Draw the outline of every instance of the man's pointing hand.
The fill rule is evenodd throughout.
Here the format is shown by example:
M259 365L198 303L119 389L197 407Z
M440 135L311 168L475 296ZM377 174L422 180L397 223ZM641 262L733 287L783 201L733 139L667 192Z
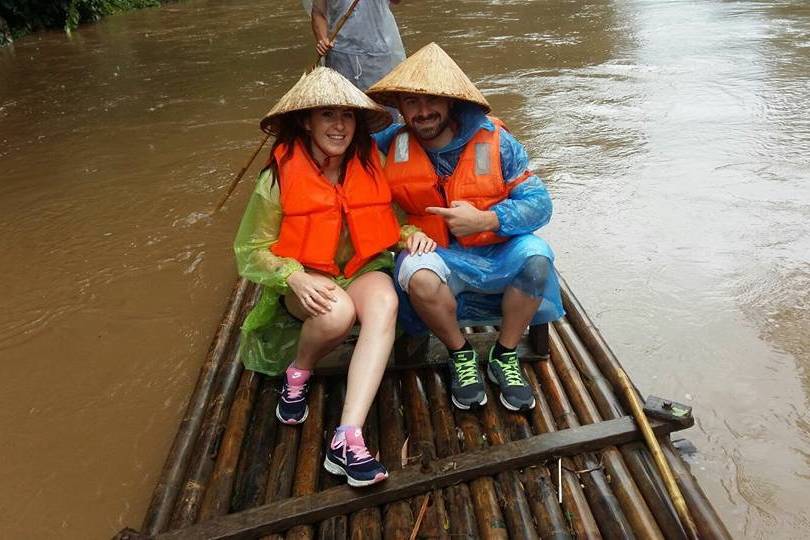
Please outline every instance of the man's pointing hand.
M483 211L476 208L470 203L466 201L461 200L459 201L451 201L450 208L436 207L427 207L426 212L431 214L438 215L444 218L452 234L457 237L462 237L485 231L497 231L500 225L496 213L491 211Z

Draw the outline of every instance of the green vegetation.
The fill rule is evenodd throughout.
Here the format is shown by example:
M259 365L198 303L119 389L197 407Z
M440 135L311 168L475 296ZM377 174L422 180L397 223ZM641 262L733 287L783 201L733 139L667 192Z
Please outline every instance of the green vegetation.
M64 29L67 33L75 29L81 23L97 21L104 16L118 12L160 5L160 0L0 0L0 45L4 45L21 36L41 29Z

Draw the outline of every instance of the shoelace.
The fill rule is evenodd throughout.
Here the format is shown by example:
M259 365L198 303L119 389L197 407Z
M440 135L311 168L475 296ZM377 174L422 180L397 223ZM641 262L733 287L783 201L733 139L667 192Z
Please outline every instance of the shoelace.
M359 445L349 445L349 450L352 452L356 459L360 460L367 459L371 458L371 454L365 446Z
M465 350L464 352L456 354L453 364L461 386L465 386L477 383L478 381L477 363L475 360L475 355Z
M288 383L286 386L286 397L289 401L289 399L296 399L300 397L303 393L306 388L306 383L302 385L293 385Z
M519 365L517 353L513 352L514 353L504 353L500 355L500 359L495 360L501 368L508 385L516 385L523 386L525 383Z

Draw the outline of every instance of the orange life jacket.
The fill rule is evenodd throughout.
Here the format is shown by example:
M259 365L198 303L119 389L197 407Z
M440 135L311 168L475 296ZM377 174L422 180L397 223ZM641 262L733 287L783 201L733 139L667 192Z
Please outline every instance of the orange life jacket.
M395 137L389 150L384 170L394 199L407 214L409 224L417 226L440 245L445 247L449 244L450 232L443 217L426 213L426 207L447 207L449 202L465 200L480 210L487 210L507 197L512 188L524 181L530 173L508 184L503 179L500 157L500 120L490 117L496 127L494 132L481 128L466 145L452 174L448 177L440 177L419 141L405 129ZM507 239L489 231L485 231L456 239L465 247L487 245L502 242Z
M350 277L374 257L397 242L399 238L399 226L391 205L391 193L383 175L376 148L372 148L370 171L366 170L357 156L348 161L343 185L335 185L325 178L300 141L296 141L292 152L286 160L287 145L279 145L274 153L278 167L282 218L278 240L270 249L274 254L295 259L305 266L335 276L341 274L335 259L344 218L348 226L355 254L344 268L345 277Z

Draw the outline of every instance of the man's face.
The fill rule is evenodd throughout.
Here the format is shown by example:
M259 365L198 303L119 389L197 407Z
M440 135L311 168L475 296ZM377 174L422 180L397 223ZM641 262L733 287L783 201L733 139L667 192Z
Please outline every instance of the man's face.
M448 126L450 122L450 109L452 105L452 99L445 97L411 94L401 94L399 98L399 109L407 126L415 133L418 138L424 141L430 141L439 136Z

